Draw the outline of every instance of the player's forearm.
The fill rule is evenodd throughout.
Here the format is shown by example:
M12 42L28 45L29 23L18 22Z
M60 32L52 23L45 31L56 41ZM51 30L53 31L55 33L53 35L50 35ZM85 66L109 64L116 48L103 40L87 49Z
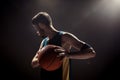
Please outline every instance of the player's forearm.
M39 66L39 62L38 59L33 59L31 63L31 66L34 68Z
M68 58L73 59L87 59L95 57L96 54L95 51L90 49L90 50L83 51L71 52L66 55Z
M36 54L33 59L31 63L31 66L34 68L39 66L38 55L39 54Z

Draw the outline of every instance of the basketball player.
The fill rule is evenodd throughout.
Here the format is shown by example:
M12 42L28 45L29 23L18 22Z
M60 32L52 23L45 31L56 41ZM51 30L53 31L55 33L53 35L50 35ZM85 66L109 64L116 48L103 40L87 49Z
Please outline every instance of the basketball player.
M33 58L31 64L33 68L38 67L39 65L38 57L39 53L40 50L45 46L49 44L58 45L56 46L60 46L65 49L64 50L62 49L57 49L54 51L58 52L58 56L65 56L65 58L64 58L62 66L58 69L54 71L47 71L41 68L40 73L41 71L40 76L41 74L41 80L70 80L70 68L71 70L70 65L70 60L73 59L89 59L95 57L96 54L93 48L85 42L79 39L74 35L68 32L63 31L59 31L54 28L52 24L52 20L49 14L45 12L40 12L36 14L32 19L32 24L33 26L36 30L38 35L43 38L43 41L42 41L39 49L36 54ZM71 48L72 49L76 50L73 52L71 52Z

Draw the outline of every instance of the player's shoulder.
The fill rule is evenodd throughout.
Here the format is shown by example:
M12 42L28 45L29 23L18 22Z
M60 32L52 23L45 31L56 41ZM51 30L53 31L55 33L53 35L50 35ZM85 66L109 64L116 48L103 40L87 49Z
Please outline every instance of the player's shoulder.
M66 40L68 40L72 38L75 38L75 35L69 32L62 31L62 38Z
M69 32L63 31L61 31L63 37L74 37L75 35Z

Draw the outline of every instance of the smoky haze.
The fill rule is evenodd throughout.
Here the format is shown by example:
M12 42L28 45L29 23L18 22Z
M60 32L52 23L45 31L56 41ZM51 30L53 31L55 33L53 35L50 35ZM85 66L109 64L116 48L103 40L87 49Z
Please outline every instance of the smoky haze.
M42 39L38 37L32 25L31 21L32 17L40 11L44 11L49 13L52 18L53 24L56 29L65 31L73 33L76 36L81 40L85 41L89 44L95 49L96 53L96 57L92 59L88 60L72 60L71 63L72 71L71 69L72 75L73 80L93 80L110 79L114 80L115 78L119 78L118 74L116 73L120 71L119 67L119 55L119 45L120 37L119 39L120 29L120 1L118 0L24 0L16 1L18 0L13 0L11 1L2 1L1 6L1 30L0 28L1 36L1 40L0 38L1 44L1 68L1 73L2 75L11 76L8 78L12 79L33 80L40 80L40 72L39 68L32 69L31 65L31 61L32 59L39 47ZM7 76L2 78L7 79Z

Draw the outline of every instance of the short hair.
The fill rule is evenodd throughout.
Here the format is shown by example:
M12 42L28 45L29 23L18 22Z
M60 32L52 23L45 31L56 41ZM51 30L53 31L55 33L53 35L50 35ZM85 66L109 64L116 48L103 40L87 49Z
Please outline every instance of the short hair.
M32 19L32 24L35 25L39 25L37 24L42 23L48 26L52 25L52 20L50 16L47 12L40 12L36 14Z

